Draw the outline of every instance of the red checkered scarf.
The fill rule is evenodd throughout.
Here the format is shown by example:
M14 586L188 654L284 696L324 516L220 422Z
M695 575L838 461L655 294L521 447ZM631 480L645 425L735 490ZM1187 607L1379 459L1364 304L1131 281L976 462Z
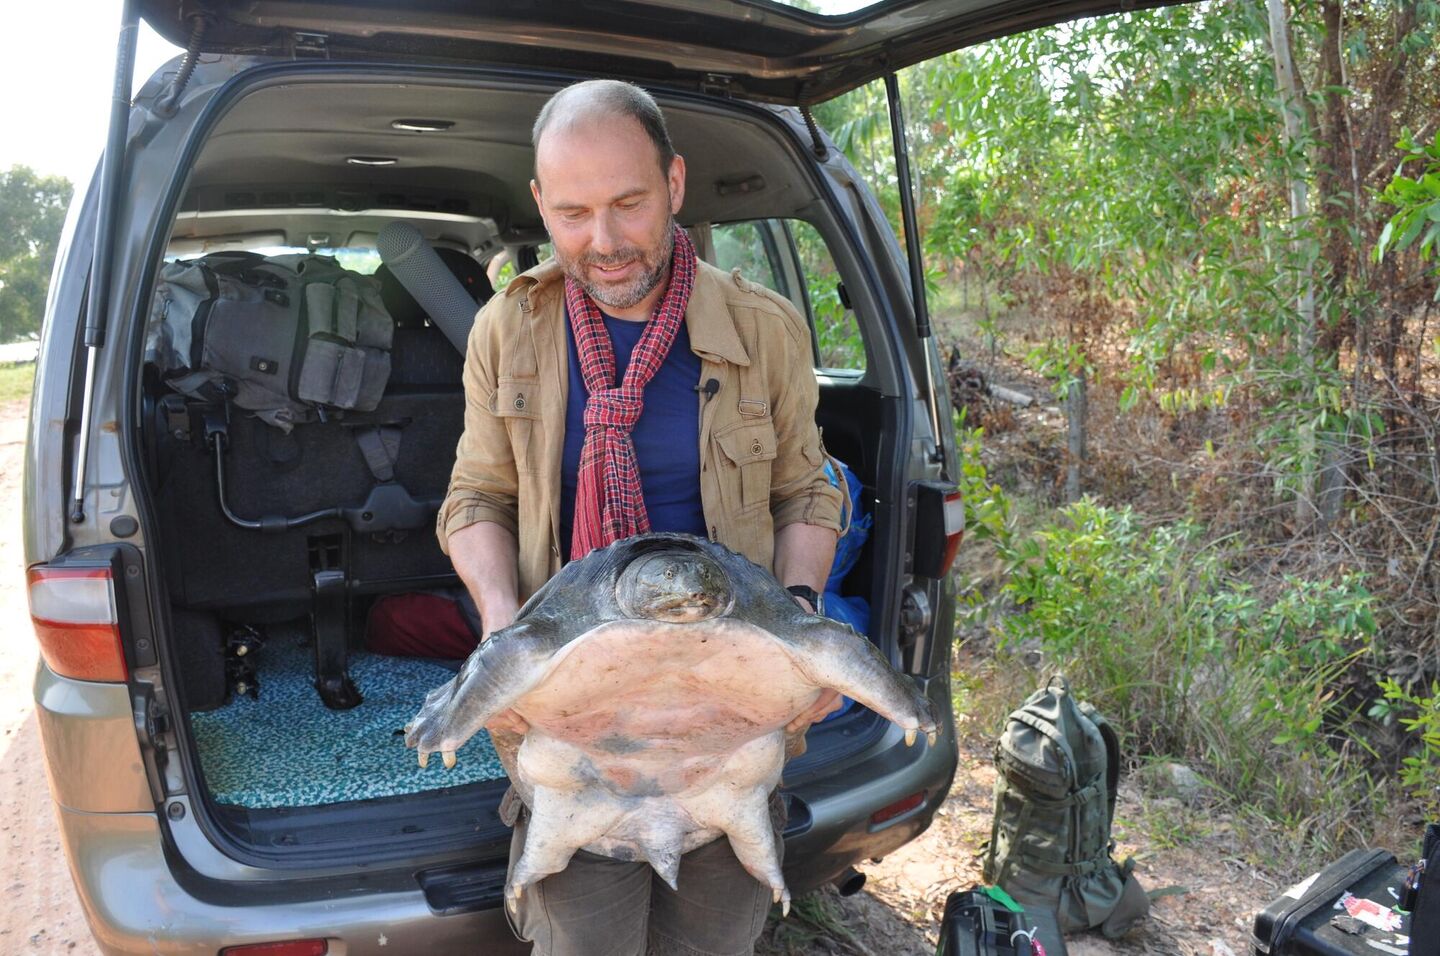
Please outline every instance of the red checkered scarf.
M631 433L643 410L643 391L667 357L684 317L694 282L697 256L686 232L676 225L668 288L632 352L623 381L615 387L616 365L613 347L598 307L575 280L566 278L566 299L583 380L590 395L584 410L585 435L579 464L570 557L576 561L595 549L650 529Z

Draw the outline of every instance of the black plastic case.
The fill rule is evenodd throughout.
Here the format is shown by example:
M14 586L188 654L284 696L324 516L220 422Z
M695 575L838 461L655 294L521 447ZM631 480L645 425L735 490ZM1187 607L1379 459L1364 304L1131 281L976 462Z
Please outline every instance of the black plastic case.
M1016 935L1018 931L1035 931L1046 956L1066 956L1065 946L1053 916L1047 913L1011 912L978 888L952 893L947 899L942 922L937 956L1039 956L1041 948L1033 948L1025 935Z
M1408 867L1398 864L1394 855L1384 850L1355 850L1285 893L1254 917L1252 943L1252 956L1407 956L1410 916L1396 909ZM1354 914L1341 902L1348 894L1354 897L1353 909L1370 911L1371 920L1393 924L1393 928L1383 929Z

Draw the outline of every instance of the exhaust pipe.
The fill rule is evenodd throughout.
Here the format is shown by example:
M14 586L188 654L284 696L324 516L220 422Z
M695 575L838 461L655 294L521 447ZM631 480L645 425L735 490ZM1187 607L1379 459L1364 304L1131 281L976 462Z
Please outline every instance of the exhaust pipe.
M866 876L852 867L848 867L845 871L832 881L840 896L849 897L859 892L864 886L866 882Z

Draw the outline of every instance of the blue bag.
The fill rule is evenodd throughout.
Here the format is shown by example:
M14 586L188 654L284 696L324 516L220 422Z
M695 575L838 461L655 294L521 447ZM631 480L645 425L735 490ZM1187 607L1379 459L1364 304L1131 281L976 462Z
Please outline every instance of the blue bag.
M849 492L842 508L842 533L837 543L835 557L825 587L824 602L825 616L850 626L857 632L868 636L870 613L868 602L863 596L843 596L840 592L841 583L856 563L873 525L873 515L863 512L863 489L860 481L850 468L832 457L827 456L825 472L833 487L843 487ZM823 719L829 720L848 712L854 704L848 697L843 699L841 708Z

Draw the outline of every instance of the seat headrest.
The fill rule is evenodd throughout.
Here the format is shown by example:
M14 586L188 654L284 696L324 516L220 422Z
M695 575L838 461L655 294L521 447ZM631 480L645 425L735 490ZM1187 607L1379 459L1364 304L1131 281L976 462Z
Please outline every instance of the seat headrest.
M375 273L375 278L379 280L382 300L398 328L422 327L427 316L425 311L388 267L383 263ZM436 247L435 251L478 305L482 305L494 295L494 289L483 267L465 252L447 247Z

